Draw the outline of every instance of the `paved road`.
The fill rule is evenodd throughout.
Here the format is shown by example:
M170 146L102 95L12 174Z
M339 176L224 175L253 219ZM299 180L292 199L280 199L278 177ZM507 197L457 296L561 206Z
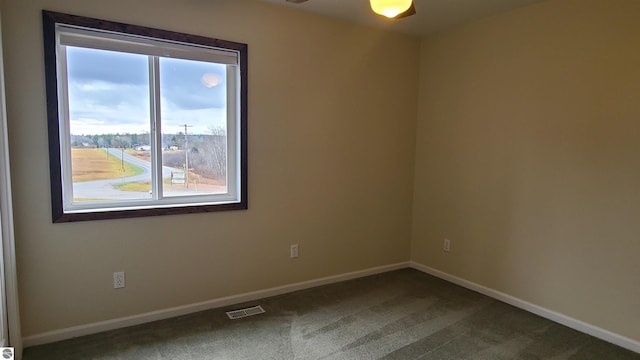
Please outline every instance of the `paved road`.
M140 174L132 176L126 176L118 178L74 183L73 188L74 194L74 198L97 199L151 199L151 193L118 190L115 186L119 184L131 182L151 182L151 163L126 153L120 149L114 148L107 148L109 154L128 163L142 168L143 172ZM163 178L171 177L171 171L183 171L179 169L163 166Z

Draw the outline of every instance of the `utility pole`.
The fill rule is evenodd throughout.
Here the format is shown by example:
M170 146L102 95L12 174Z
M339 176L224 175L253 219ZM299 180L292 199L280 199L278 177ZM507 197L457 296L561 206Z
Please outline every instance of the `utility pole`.
M187 129L192 126L185 124L179 126L184 127L185 145L185 187L189 188L188 187L189 173L189 162L188 155L189 151L187 133Z
M122 183L124 183L125 170L124 161L124 148L121 148L121 159L122 177Z

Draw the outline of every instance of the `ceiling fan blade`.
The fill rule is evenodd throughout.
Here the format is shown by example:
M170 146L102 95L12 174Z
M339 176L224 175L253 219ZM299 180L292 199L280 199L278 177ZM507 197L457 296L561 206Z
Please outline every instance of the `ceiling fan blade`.
M302 3L307 1L309 0L286 0L287 2L296 3L296 4L298 3Z
M399 14L392 19L398 19L403 18L414 15L416 14L416 10L413 0L409 9L408 9L404 12Z

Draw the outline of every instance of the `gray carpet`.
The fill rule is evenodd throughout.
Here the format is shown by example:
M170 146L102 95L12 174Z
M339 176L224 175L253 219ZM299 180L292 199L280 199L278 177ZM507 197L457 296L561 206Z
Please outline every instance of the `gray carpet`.
M640 355L573 330L479 294L411 269L404 269L383 274L301 291L228 308L211 310L185 316L26 349L24 360L123 359L341 359L563 359L640 359ZM228 320L224 311L260 304L268 313L238 320Z

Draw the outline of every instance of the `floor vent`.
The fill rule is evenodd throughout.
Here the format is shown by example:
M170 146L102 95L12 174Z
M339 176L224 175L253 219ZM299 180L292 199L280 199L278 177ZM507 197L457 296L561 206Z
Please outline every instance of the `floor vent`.
M259 314L265 313L265 310L260 306L253 306L255 307L250 307L248 308L230 311L226 312L227 316L231 319L233 320L247 317Z

